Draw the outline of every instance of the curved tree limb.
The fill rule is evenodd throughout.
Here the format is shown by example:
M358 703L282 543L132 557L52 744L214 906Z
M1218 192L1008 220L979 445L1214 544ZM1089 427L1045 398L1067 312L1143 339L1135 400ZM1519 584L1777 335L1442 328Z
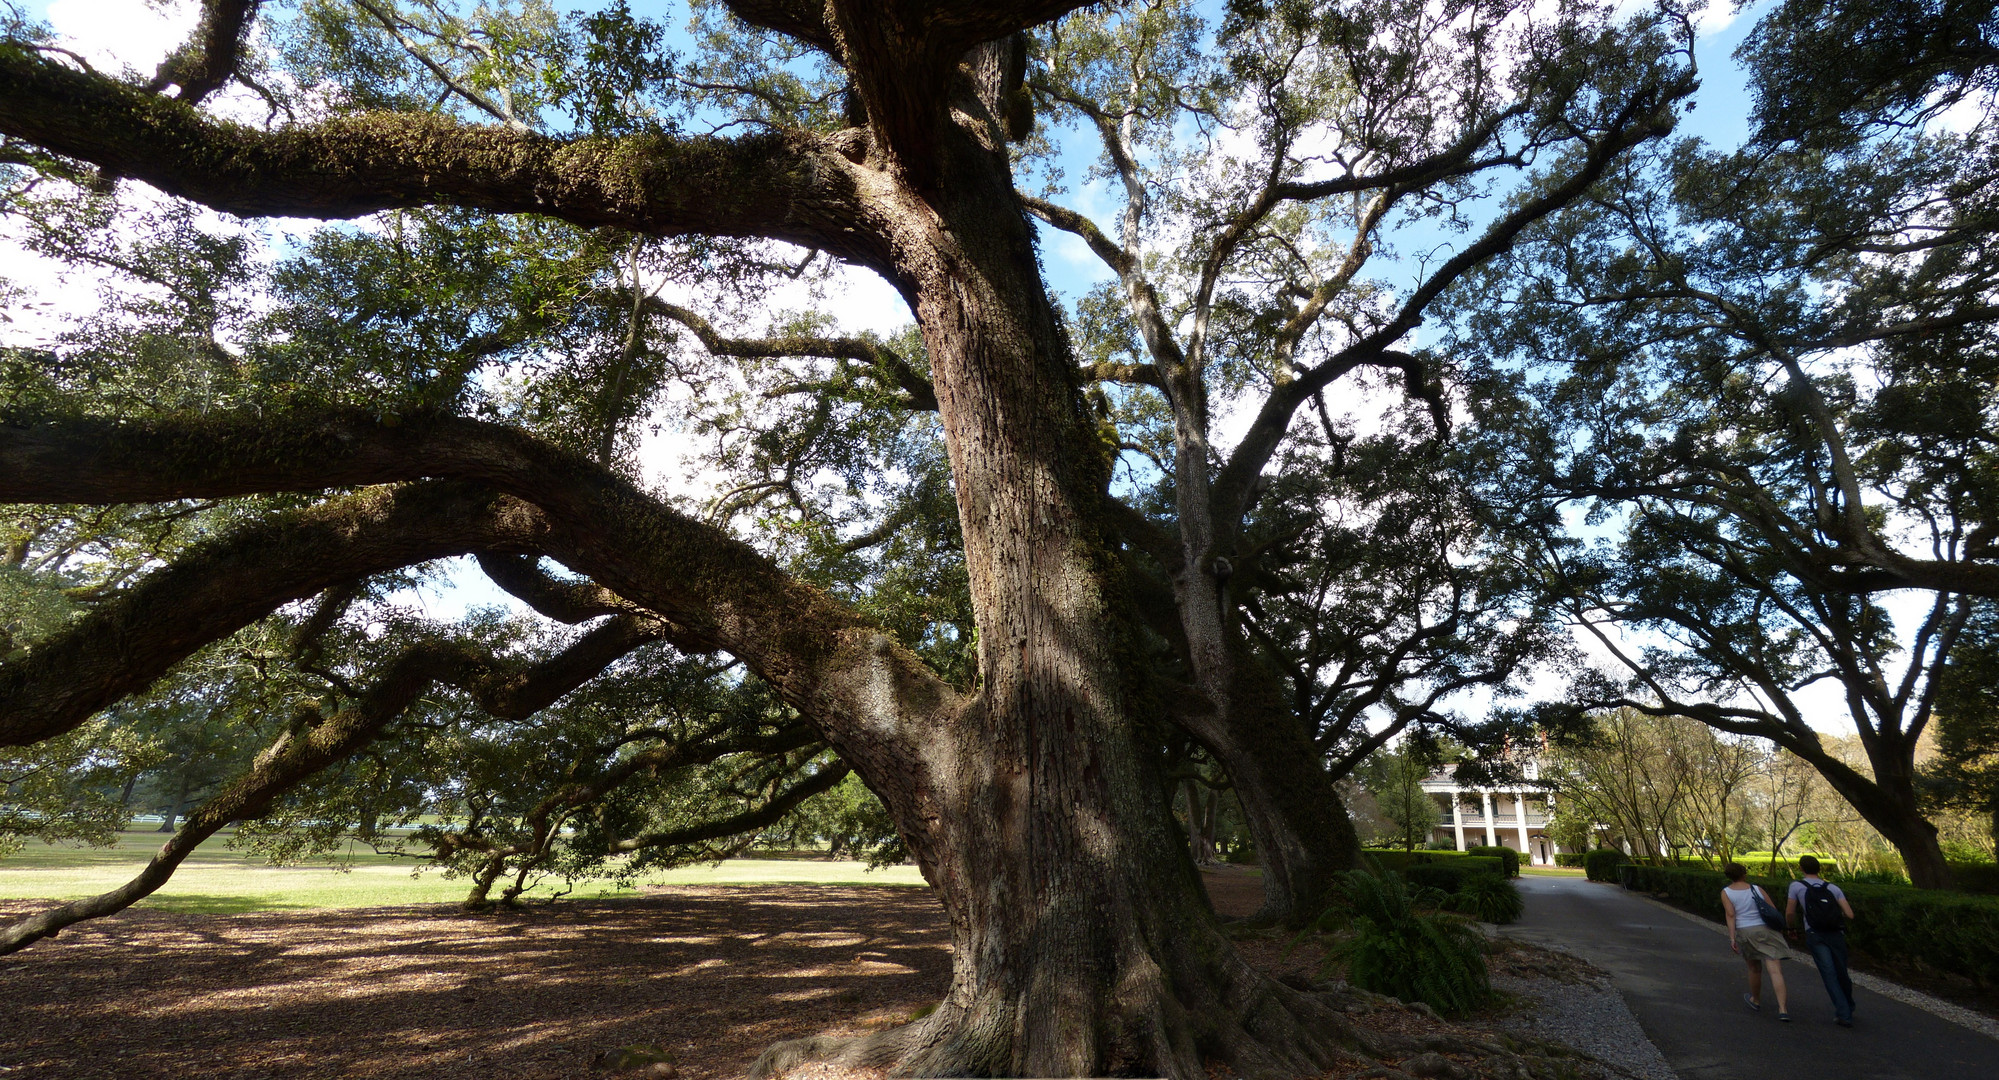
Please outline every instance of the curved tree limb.
M436 484L367 492L273 518L197 547L172 565L150 575L29 651L26 657L0 665L0 745L26 745L70 731L100 709L144 687L205 644L239 630L281 606L366 575L477 549L534 550L540 517L520 502L460 484Z
M198 103L236 77L243 49L262 0L204 0L201 20L189 41L162 62L147 89L156 93L171 85L179 87L178 100L191 105Z
M78 922L115 913L158 890L196 847L229 822L263 816L277 799L308 778L366 746L438 681L464 689L497 717L520 718L544 708L638 646L657 639L657 629L629 617L602 626L546 662L524 670L454 643L424 643L402 652L356 703L311 727L285 731L257 757L251 767L192 812L137 876L118 888L32 915L0 930L0 955L9 954Z
M1114 272L1122 276L1130 271L1135 263L1135 259L1104 234L1094 222L1079 212L1036 197L1023 195L1022 204L1036 217L1052 226L1077 236Z
M709 351L715 355L745 358L818 357L856 361L870 366L879 380L906 393L905 406L918 411L936 411L938 406L933 384L891 348L861 337L830 338L813 335L789 335L781 338L749 339L724 337L700 314L653 296L645 300L646 309L673 319L690 329Z
M475 555L482 570L493 583L543 616L559 622L574 624L607 615L637 613L638 608L595 583L586 581L564 582L541 570L533 556L480 552Z
M548 554L671 624L673 643L687 652L723 650L741 659L820 729L843 758L866 770L920 770L921 724L941 722L963 704L962 695L918 658L862 615L813 586L800 582L740 541L668 507L601 465L504 427L453 417L419 416L389 426L357 412L301 420L207 419L122 423L92 418L0 425L0 502L144 502L188 497L302 491L433 478L475 483L504 493L498 497L448 485L418 487L485 503L489 520L472 514L441 536L427 516L383 533L381 561L398 565L477 550ZM9 738L27 742L73 725L198 647L187 614L207 610L212 639L328 582L367 571L361 557L278 544L256 574L220 584L215 598L202 592L201 574L161 571L161 581L184 581L172 609L129 614L151 628L129 639L157 656L151 676L100 674L114 643L77 630L0 671L0 698L39 703L31 718L0 707ZM41 657L67 656L61 678ZM356 551L373 550L368 534L356 534ZM393 502L402 492L368 496Z
M530 132L472 125L430 115L356 114L264 131L214 119L183 103L44 59L21 45L0 43L0 132L227 212L248 216L356 217L384 209L437 204L550 215L583 226L610 226L650 235L693 234L767 237L828 250L867 265L886 265L855 225L860 200L846 162L825 138L805 132L749 135L738 139L646 137L558 139Z
M611 846L615 852L629 852L652 848L692 844L734 835L776 823L807 799L832 788L844 779L852 769L844 762L836 762L794 785L762 806L727 818L684 828L653 833L618 841Z

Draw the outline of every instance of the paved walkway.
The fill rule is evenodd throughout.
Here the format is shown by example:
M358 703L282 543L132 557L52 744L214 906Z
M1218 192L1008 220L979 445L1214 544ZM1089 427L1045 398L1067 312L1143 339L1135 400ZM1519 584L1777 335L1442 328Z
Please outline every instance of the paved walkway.
M1574 878L1522 877L1518 882L1527 903L1522 921L1502 929L1507 935L1566 948L1608 971L1643 1028L1682 1080L1994 1080L1999 1077L1999 1041L1857 986L1854 1029L1837 1028L1822 983L1810 962L1784 964L1793 1023L1775 1020L1775 995L1766 984L1764 1013L1752 1014L1739 999L1746 987L1743 962L1729 950L1726 937L1615 887Z

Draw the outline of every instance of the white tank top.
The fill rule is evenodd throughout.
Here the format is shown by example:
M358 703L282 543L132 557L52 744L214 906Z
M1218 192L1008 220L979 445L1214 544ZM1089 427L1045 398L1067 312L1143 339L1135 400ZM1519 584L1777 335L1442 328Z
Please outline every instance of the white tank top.
M1757 893L1754 885L1741 890L1724 888L1723 893L1734 907L1736 915L1737 928L1765 926L1756 906Z

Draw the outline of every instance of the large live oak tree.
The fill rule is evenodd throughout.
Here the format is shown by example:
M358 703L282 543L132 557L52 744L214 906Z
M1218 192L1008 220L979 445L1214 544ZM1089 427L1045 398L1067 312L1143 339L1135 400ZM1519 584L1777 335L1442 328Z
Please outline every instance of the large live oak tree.
M1448 435L1447 358L1413 349L1412 336L1444 292L1599 181L1627 152L1671 129L1670 108L1696 86L1674 55L1681 23L1646 18L1613 30L1586 9L1559 6L1532 20L1521 5L1389 3L1237 5L1217 29L1213 56L1192 55L1185 44L1204 31L1192 5L1150 4L1143 12L1075 16L1050 35L1029 84L1044 111L1087 132L1121 203L1114 226L1054 199L1028 198L1029 213L1081 240L1116 281L1091 299L1079 336L1097 380L1124 385L1121 437L1151 455L1159 474L1154 515L1118 505L1118 527L1170 604L1169 635L1195 693L1182 696L1174 719L1229 771L1264 866L1265 919L1308 920L1322 907L1334 874L1355 862L1358 845L1333 783L1410 724L1446 721L1437 702L1468 687L1501 685L1544 646L1535 617L1502 587L1478 548L1477 514L1462 490L1439 500L1452 508L1420 521L1382 492L1419 489L1448 470L1430 451ZM1335 428L1336 399L1374 371L1430 407L1429 445L1360 443ZM1375 275L1396 231L1429 218L1468 236L1392 295ZM1333 504L1381 524L1375 536L1322 536L1320 517ZM1538 187L1497 208L1478 189L1545 168ZM1314 544L1324 547L1318 566L1350 579L1330 588L1287 565ZM1217 429L1226 411L1250 418L1231 446ZM1378 564L1336 553L1340 542L1363 544Z
M113 184L125 177L235 215L352 218L387 209L443 205L658 236L753 238L805 246L881 275L917 315L929 377L901 379L912 400L935 407L949 457L977 637L975 679L957 686L851 607L796 579L725 532L676 512L597 461L497 424L433 412L379 415L315 408L109 421L55 410L17 412L0 427L0 501L102 504L367 489L276 514L152 574L0 668L0 743L18 745L66 733L202 647L288 604L383 571L455 554L550 557L633 608L608 625L740 659L880 794L950 917L956 954L950 991L934 1013L896 1030L846 1044L773 1047L759 1071L822 1055L919 1074L1201 1076L1210 1058L1251 1076L1323 1071L1346 1049L1394 1049L1347 1024L1331 1000L1262 978L1217 929L1169 816L1149 739L1116 530L1130 521L1106 497L1114 455L1041 275L1028 210L1014 188L1007 139L1023 74L1024 31L1061 17L1078 3L729 3L736 18L821 54L849 80L847 126L773 126L732 138L668 131L562 136L539 133L472 86L450 88L499 122L479 125L423 111L354 111L262 129L217 119L198 105L229 80L256 14L252 0L211 0L197 37L146 86L103 76L25 41L0 44L0 125L12 160ZM1544 110L1574 168L1527 199L1387 321L1275 398L1259 444L1220 474L1221 528L1234 529L1289 412L1357 364L1406 364L1387 352L1452 276L1504 247L1524 224L1572 199L1627 148L1668 130L1688 76L1670 61L1670 36L1638 35L1660 63L1618 63L1617 35L1580 15L1539 41L1564 61L1508 77L1546 80ZM274 783L350 747L425 678L490 692L476 658L419 652L383 676L379 694L263 759ZM1245 229L1283 200L1397 189L1474 163L1455 145L1437 160L1373 161L1326 188L1270 186ZM1282 784L1309 742L1285 737L1244 758L1250 784ZM1159 377L1187 407L1189 469L1204 468L1197 373L1165 369ZM1214 568L1205 520L1165 560L1206 589ZM1201 680L1213 714L1226 716L1238 696L1225 663ZM1346 27L1338 10L1289 6L1277 17ZM1534 112L1479 115L1479 133ZM269 789L252 787L231 811L254 811Z
M1631 677L1623 687L1585 679L1577 702L1691 716L1724 731L1770 739L1809 763L1899 850L1917 886L1948 887L1952 875L1922 801L1916 759L1959 637L1979 604L1999 594L1999 489L1993 238L1998 227L1992 7L1798 2L1776 7L1742 46L1758 108L1749 140L1723 151L1690 139L1631 155L1613 182L1530 232L1464 296L1466 352L1481 355L1474 409L1492 453L1490 492L1542 546L1547 581ZM1808 687L1834 686L1871 767L1858 771L1821 743ZM1615 622L1657 635L1626 643L1605 629Z

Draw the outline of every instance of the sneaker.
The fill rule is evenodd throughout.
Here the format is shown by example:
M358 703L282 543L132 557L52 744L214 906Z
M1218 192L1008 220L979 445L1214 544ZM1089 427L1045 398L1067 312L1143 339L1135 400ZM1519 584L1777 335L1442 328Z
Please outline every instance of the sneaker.
M1835 1024L1845 1028L1851 1028L1855 1025L1852 1019L1837 1019L1836 1017Z
M1741 996L1743 1001L1752 1012L1760 1012L1761 1008L1760 1002L1749 994L1745 992Z
M1791 1022L1791 1016L1786 1012L1780 1012L1776 1015L1778 1020L1784 1022Z

